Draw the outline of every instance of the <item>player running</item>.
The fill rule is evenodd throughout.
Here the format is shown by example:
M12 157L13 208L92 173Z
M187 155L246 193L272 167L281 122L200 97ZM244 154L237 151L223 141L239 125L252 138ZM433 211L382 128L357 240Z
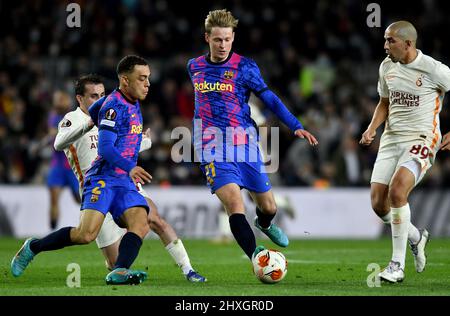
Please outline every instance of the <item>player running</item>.
M77 122L78 129L83 129L82 126L91 125L93 120L96 123L88 133L80 137L76 127L72 123L73 129L67 129L61 128L59 134L61 137L55 143L55 147L58 141L59 148L64 148L74 171L80 168L83 176L86 171L81 165L90 165L97 155L96 145L96 140L98 133L98 114L106 97L102 97L92 104L95 99L90 99L83 103L81 97L79 100L78 118L73 114L73 120ZM144 196L147 201L150 208L148 219L149 226L160 238L168 252L176 263L181 269L187 280L191 282L206 282L207 279L194 270L190 262L189 257L183 244L174 230L159 214L156 206L138 182L138 192ZM102 249L109 268L113 267L117 257L119 241L125 232L125 230L118 227L112 219L110 213L107 213L102 227L96 240L98 247ZM150 131L149 129L144 133L139 152L141 152L150 148L152 144L150 136ZM87 92L83 91L81 85L80 81L88 82L90 76L83 77L78 81L79 91L77 95L89 98L89 85L85 84ZM75 163L78 158L80 167ZM102 83L101 87L104 95L104 88ZM72 115L75 111L68 114ZM83 159L85 163L81 163Z
M117 74L120 81L119 88L113 91L106 99L99 113L98 156L86 174L84 184L81 211L81 218L78 227L65 227L41 239L28 238L11 262L11 271L14 276L20 276L34 256L43 251L51 251L74 245L87 244L93 241L97 237L107 212L111 213L114 220L119 226L127 228L127 232L121 239L118 256L113 271L106 276L106 284L139 284L147 278L147 274L142 271L134 271L129 269L139 252L143 239L149 231L149 227L147 217L149 209L146 199L136 190L136 183L151 182L151 175L142 168L136 165L142 138L142 118L139 101L145 98L149 89L150 68L147 61L139 56L130 55L123 58L117 66Z
M445 93L450 89L450 70L447 66L416 49L417 32L413 25L406 21L399 21L389 25L385 32L385 42L384 47L388 56L380 65L378 87L380 100L375 110L371 123L363 134L360 143L364 145L370 145L376 134L376 129L386 120L384 132L381 137L380 146L371 179L371 204L376 214L387 224L391 224L393 249L392 258L388 265L378 276L383 280L394 283L403 281L407 241L413 253L416 271L421 272L425 269L426 261L425 248L429 238L428 230L418 230L410 221L411 213L408 201L409 194L422 179L427 171L433 165L438 149L450 150L450 133L445 134L442 144L439 123L439 115Z
M200 167L207 179L207 184L221 201L229 216L229 224L234 237L246 255L250 258L264 248L260 245L257 249L254 233L246 219L244 205L240 190L246 188L257 206L257 216L253 224L269 237L273 242L282 247L288 246L289 240L285 233L271 221L278 210L272 193L270 181L265 171L257 143L257 134L253 133L255 124L251 118L248 100L251 92L255 93L293 132L298 138L306 138L311 145L317 145L317 139L304 129L301 123L290 113L282 102L266 85L255 62L231 51L236 27L238 22L229 11L223 10L210 11L205 21L205 39L209 46L209 54L189 60L187 67L195 92L194 135L194 147L201 162ZM234 127L233 136L228 138L224 135Z

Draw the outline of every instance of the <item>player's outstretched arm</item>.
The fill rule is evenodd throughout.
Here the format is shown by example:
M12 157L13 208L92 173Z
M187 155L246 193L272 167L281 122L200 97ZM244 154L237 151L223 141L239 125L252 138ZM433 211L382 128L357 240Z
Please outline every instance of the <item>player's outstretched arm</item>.
M68 147L81 137L86 133L91 130L94 125L93 121L88 117L82 120L72 119L70 116L66 115L63 120L59 123L58 127L58 131L54 143L54 147L56 151L61 151Z
M444 135L441 143L439 149L442 150L450 150L450 132L449 132Z
M302 125L297 119L286 107L280 99L271 90L267 89L258 96L270 110L277 115L278 118L292 130L293 130L295 135L300 138L306 138L310 145L314 146L318 144L318 142L314 135L305 130Z
M266 88L264 91L259 94L259 97L268 108L287 126L293 131L296 131L303 128L302 124L298 121L296 117L289 111L280 99L275 93L270 90Z
M387 119L389 106L389 99L387 98L380 97L379 103L378 103L373 115L371 122L368 127L366 131L362 135L362 137L359 143L366 146L370 145L374 139L376 135L376 131L379 126Z

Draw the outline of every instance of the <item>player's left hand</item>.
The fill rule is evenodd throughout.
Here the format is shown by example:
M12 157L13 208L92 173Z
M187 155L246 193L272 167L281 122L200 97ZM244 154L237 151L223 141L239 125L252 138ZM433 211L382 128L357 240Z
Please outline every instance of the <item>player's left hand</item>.
M306 138L308 141L310 145L314 146L318 145L318 141L316 139L312 134L307 131L303 129L297 129L294 134L298 137L301 138Z
M450 132L449 132L444 135L441 143L439 149L442 150L450 150Z

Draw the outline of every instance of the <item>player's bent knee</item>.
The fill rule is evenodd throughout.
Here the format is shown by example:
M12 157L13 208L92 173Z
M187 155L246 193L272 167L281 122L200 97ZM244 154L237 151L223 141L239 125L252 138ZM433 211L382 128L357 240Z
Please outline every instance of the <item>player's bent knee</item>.
M389 201L392 207L398 207L402 206L407 203L407 195L402 188L392 185L389 190Z
M277 208L275 202L273 201L270 201L263 203L261 207L261 211L265 214L275 214L277 212Z
M79 237L79 242L82 244L88 244L94 241L97 236L97 234L90 232L88 233L82 233Z
M140 223L129 228L129 231L134 233L136 234L143 239L149 232L150 230L150 228L147 222L143 223Z
M377 215L381 217L386 215L390 210L388 196L388 190L383 190L381 193L380 190L376 190L372 189L371 192L371 204L372 208Z
M389 204L383 199L384 200L378 199L372 199L371 202L372 208L377 215L379 216L383 216L389 213L390 209L389 208Z

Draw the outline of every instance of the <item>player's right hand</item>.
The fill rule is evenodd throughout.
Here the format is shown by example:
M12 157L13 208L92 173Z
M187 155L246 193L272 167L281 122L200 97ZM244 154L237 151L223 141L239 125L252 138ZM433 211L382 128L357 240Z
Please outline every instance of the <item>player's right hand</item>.
M145 184L146 183L150 183L152 179L152 176L140 166L135 166L129 173L129 174L135 185L137 185L137 183Z
M359 143L366 146L370 145L374 139L376 135L376 130L367 129L362 135L362 137Z

